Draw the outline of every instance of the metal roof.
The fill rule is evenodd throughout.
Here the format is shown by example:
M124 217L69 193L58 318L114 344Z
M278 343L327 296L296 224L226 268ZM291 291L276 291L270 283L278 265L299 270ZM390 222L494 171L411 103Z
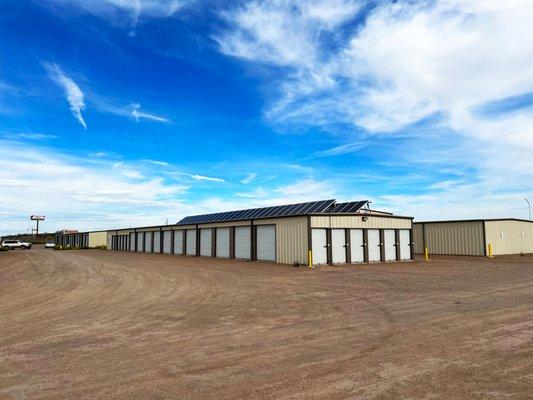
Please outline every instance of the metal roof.
M239 220L257 219L279 217L285 217L298 215L340 213L355 213L361 209L368 201L362 201L342 203L336 204L334 199L319 201L284 205L243 210L201 215L189 216L184 218L177 223L180 225L184 225L206 223L234 221Z

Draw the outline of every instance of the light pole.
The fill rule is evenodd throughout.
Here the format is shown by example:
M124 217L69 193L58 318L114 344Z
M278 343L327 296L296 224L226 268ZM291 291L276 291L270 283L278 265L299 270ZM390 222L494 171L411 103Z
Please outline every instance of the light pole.
M528 199L527 198L523 199L527 202L528 206L528 210L529 220L531 220L531 205Z

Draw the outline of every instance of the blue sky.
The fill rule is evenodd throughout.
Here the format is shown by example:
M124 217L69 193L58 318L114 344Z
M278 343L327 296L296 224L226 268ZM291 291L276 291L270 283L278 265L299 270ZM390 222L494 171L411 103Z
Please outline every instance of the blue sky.
M64 228L93 229L174 222L189 214L328 198L344 200L371 199L374 207L422 219L501 217L527 217L526 196L533 199L533 43L530 39L533 8L529 1L462 1L258 0L242 1L78 0L4 1L0 6L0 233L26 231L30 214L46 214L45 228L51 231Z

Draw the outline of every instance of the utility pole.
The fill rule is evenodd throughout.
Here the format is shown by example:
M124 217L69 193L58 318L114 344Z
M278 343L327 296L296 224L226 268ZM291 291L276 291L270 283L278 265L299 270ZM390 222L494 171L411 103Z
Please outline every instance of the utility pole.
M527 198L523 199L527 202L528 206L528 211L529 219L531 222L531 205L528 199Z

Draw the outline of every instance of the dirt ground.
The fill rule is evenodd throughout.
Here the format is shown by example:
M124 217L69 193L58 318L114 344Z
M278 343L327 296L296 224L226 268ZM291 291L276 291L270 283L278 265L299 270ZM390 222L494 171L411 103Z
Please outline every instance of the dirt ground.
M429 265L422 262L352 266L321 267L313 270L272 264L92 250L82 251L35 250L0 253L0 399L407 399L532 399L533 376L533 256L490 259L461 257L434 257Z

